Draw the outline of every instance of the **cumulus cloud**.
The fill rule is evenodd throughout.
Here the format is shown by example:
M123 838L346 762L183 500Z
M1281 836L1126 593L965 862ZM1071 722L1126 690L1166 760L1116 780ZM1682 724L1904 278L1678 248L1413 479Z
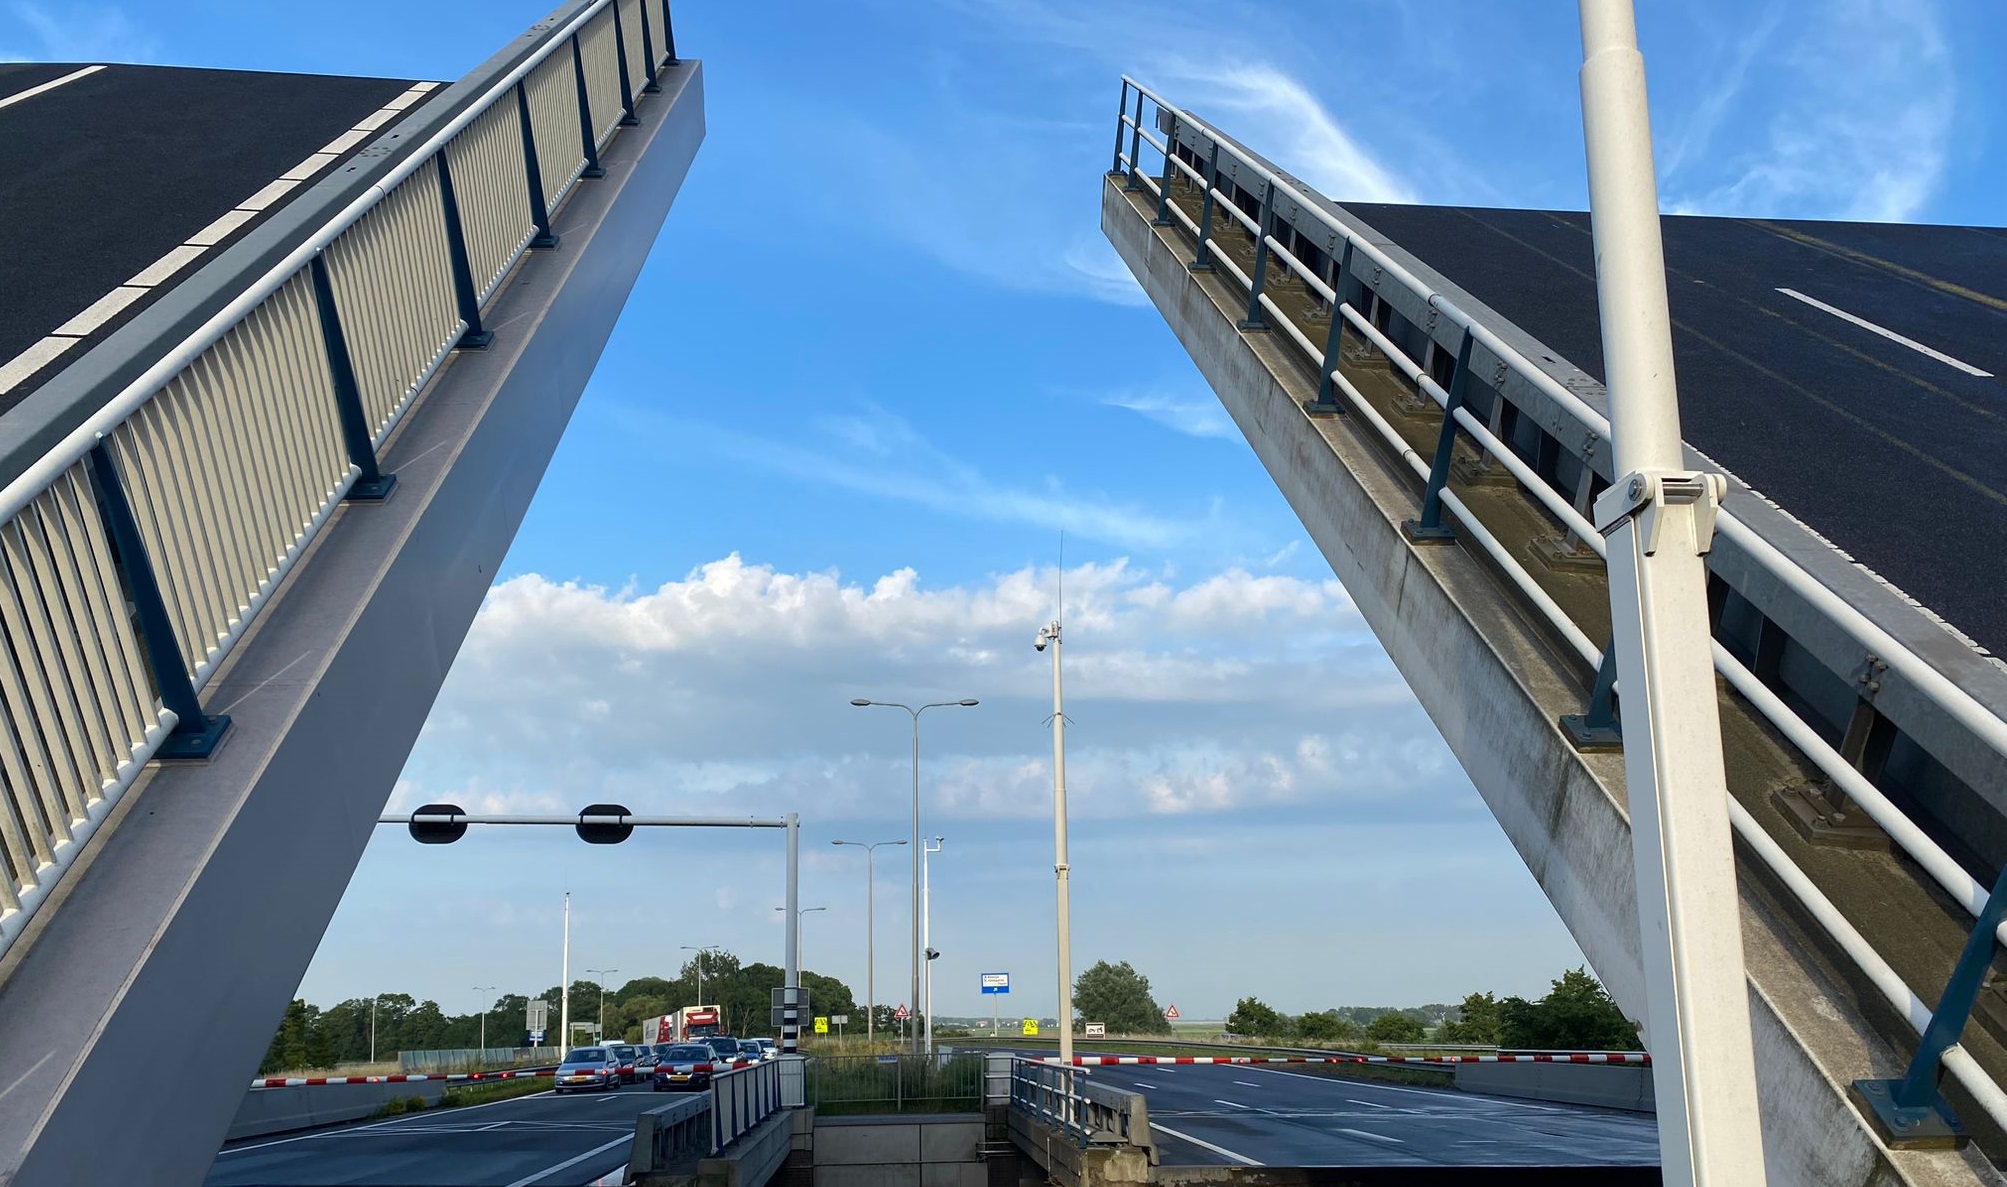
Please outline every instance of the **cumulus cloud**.
M556 811L602 797L657 811L774 813L812 803L820 817L868 816L889 806L884 791L909 779L904 717L849 707L852 696L930 701L980 697L981 706L929 714L924 772L930 814L967 819L1034 818L1050 810L1049 661L1029 646L1037 626L1052 616L1056 572L1027 568L963 586L930 587L910 568L854 583L835 573L787 573L731 555L652 590L609 590L524 575L495 587L480 614L394 798L402 805L444 799L483 809ZM1082 817L1186 816L1284 804L1347 803L1372 816L1429 815L1461 779L1337 582L1231 570L1186 581L1119 563L1076 566L1065 573L1070 786Z
M1776 51L1783 70L1766 86L1754 85L1748 66L1759 48L1768 49L1776 20L1759 21L1731 53L1728 67L1713 91L1703 99L1693 130L1672 140L1668 208L1683 213L1901 221L1917 218L1943 182L1951 145L1957 91L1940 10L1927 0L1829 0L1790 25L1797 37ZM1716 153L1717 167L1707 169L1697 157L1725 120L1759 130L1750 146Z

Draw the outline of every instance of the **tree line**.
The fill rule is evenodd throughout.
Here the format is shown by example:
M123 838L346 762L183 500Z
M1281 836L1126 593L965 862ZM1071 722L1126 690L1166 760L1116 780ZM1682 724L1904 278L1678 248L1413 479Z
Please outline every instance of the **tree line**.
M392 1060L402 1050L473 1049L481 1043L484 1016L486 1044L492 1048L528 1046L527 1003L538 998L550 1003L546 1046L559 1045L560 987L553 985L538 994L512 993L499 996L487 1010L448 1015L437 1002L398 992L348 1000L324 1008L297 998L289 1005L260 1068L261 1076L284 1070L324 1069L372 1059L372 1027L375 1059ZM641 976L614 988L589 979L574 980L570 991L571 1021L599 1024L603 1013L606 1039L638 1041L643 1020L691 1005L718 1005L728 1033L744 1036L770 1035L770 991L784 982L783 969L763 962L744 963L730 952L715 949L702 955L703 1001L698 1000L698 958L686 961L676 977ZM835 978L803 970L800 983L808 989L814 1014L849 1013L857 1009L849 986Z

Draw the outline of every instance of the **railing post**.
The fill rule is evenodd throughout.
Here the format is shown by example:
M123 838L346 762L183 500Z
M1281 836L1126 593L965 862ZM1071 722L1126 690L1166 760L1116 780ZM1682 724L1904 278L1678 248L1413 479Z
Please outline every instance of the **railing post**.
M598 159L585 72L582 59L582 50L578 34L574 34L569 41L575 70L575 78L582 145L586 164L581 176L585 178L600 178L604 176L604 170Z
M321 331L331 374L338 417L350 461L362 471L348 492L347 499L360 502L381 502L389 497L396 484L396 475L381 472L363 410L358 385L335 300L324 254L316 254L311 260L310 271Z
M646 78L641 89L642 93L651 94L660 92L660 87L657 81L658 63L654 48L654 41L647 3L643 0L636 8L640 17L642 45L646 70Z
M620 4L616 0L610 7L613 15L616 44L617 69L623 113L619 126L633 126L639 123L635 113L632 83L625 50L626 36L620 14Z
M670 0L661 0L661 4L664 32L665 53L668 65L677 65L681 63L676 51Z
M1616 673L1615 648L1611 646L1606 648L1600 661L1587 713L1562 715L1560 723L1578 752L1602 752L1622 750L1622 738L1615 697Z
M1187 267L1193 272L1210 272L1215 269L1210 260L1211 242L1211 233L1217 185L1217 168L1220 144L1215 137L1209 154L1198 242L1194 262Z
M1953 1112L1938 1094L1943 1054L1959 1040L1991 964L1999 926L2007 916L2007 869L2002 869L1927 1026L1905 1076L1899 1080L1855 1080L1852 1092L1889 1146L1901 1148L1961 1148L1969 1138Z
M1455 540L1455 531L1441 522L1442 493L1447 481L1453 456L1457 425L1455 414L1464 402L1474 335L1466 328L1460 345L1443 415L1443 420L1419 519L1404 522L1403 529L1410 540L1417 543L1444 543Z
M1131 126L1131 143L1129 157L1128 181L1124 188L1128 191L1137 191L1141 189L1139 156L1141 139L1141 121L1144 96L1140 86L1136 91L1135 106Z
M1265 183L1257 220L1256 239L1256 254L1246 317L1237 324L1242 331L1264 331L1270 328L1263 315L1260 303L1265 281L1265 275L1269 253L1267 245L1276 185L1272 179Z
M125 578L126 592L130 596L145 657L164 706L178 717L175 726L153 755L162 760L204 760L212 754L232 721L228 715L206 716L202 710L161 593L156 575L140 535L121 477L105 440L101 435L85 459L96 501L116 561Z
M1168 207L1170 187L1175 174L1174 156L1177 146L1177 118L1174 114L1170 120L1170 127L1166 133L1163 172L1160 180L1158 206L1153 225L1160 227L1171 225Z
M1129 82L1125 76L1121 82L1121 91L1118 100L1118 116L1116 124L1114 142L1112 153L1110 174L1114 174L1122 172L1121 153L1121 145L1123 130L1123 116L1127 113L1128 103Z
M467 327L456 345L462 349L486 349L491 343L494 335L482 327L479 297L473 281L461 215L452 179L446 150L442 147L436 155L449 257L459 314Z
M528 104L525 84L519 81L515 88L525 163L530 211L535 231L528 246L537 249L554 249L560 240L551 227L535 140L533 123Z
M1323 369L1317 393L1313 401L1305 405L1305 411L1314 414L1329 414L1344 415L1345 409L1335 398L1336 386L1335 376L1341 365L1345 319L1342 312L1351 269L1354 242L1348 238L1342 248L1339 266L1333 287L1335 296L1331 305L1330 320L1323 352Z

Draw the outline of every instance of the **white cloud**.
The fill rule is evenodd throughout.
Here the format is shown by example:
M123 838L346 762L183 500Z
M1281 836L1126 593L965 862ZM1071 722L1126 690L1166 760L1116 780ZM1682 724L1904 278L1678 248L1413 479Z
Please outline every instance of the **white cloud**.
M0 61L103 62L147 62L155 55L154 39L116 7L93 5L48 6L19 0L7 7L18 27L12 31L0 26Z
M1828 0L1792 24L1801 34L1781 55L1782 71L1772 86L1759 90L1735 82L1727 88L1732 98L1707 118L1761 127L1758 144L1717 154L1724 164L1711 179L1701 179L1688 153L1676 150L1674 160L1689 180L1668 198L1668 209L1684 213L1900 221L1917 218L1943 182L1950 147L1957 91L1940 12L1929 0Z
M1179 433L1196 437L1240 440L1242 435L1214 396L1209 393L1198 395L1178 395L1156 391L1115 393L1104 398L1103 403L1136 412Z

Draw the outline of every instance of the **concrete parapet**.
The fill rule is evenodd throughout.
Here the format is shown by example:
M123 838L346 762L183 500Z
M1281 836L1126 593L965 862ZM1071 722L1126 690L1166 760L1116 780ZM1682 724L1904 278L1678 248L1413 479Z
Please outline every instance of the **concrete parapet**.
M1646 1113L1656 1113L1651 1069L1642 1067L1555 1063L1457 1064L1454 1071L1457 1089L1478 1094L1588 1105Z
M447 1087L446 1083L423 1082L345 1085L306 1085L248 1091L225 1137L231 1141L316 1127L370 1117L393 1099L423 1098L429 1108L441 1101Z

